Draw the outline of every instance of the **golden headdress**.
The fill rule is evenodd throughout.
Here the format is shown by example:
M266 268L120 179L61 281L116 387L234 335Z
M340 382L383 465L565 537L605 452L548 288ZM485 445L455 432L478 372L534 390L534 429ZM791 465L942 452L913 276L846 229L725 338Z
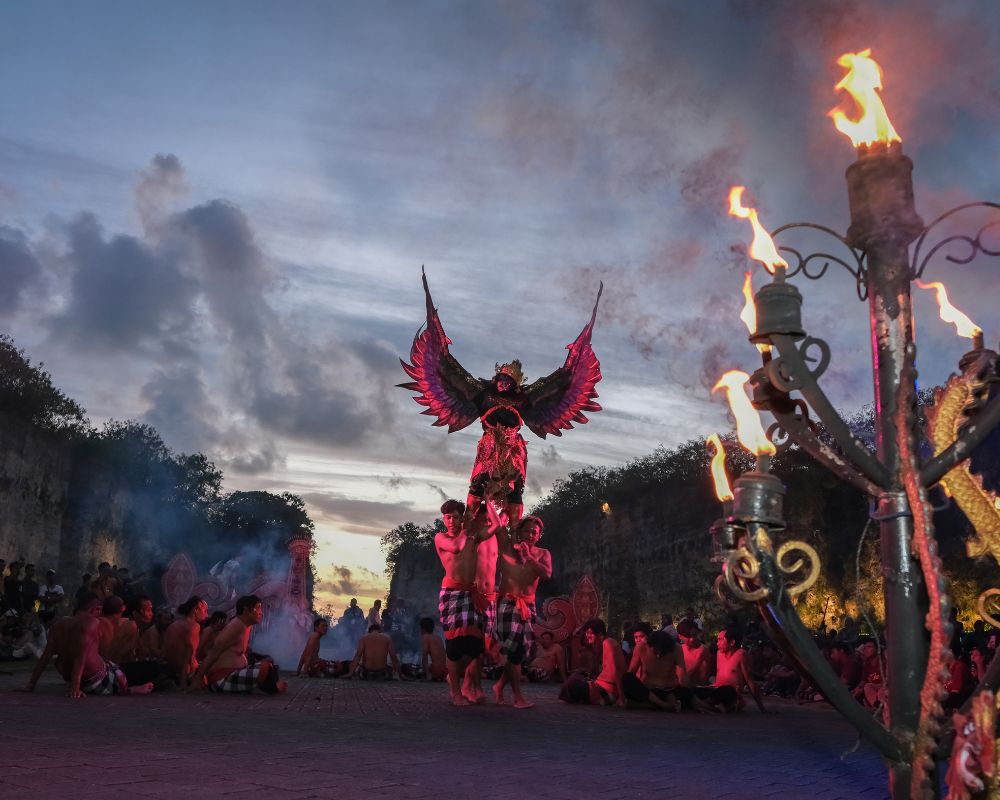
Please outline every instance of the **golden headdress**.
M521 362L516 359L506 364L495 364L495 376L503 374L512 379L517 386L523 385L524 377Z

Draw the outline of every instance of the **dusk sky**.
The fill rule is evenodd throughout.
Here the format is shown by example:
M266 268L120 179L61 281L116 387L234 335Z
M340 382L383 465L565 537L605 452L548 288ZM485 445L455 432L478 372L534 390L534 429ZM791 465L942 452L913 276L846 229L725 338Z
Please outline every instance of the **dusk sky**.
M837 55L870 47L884 71L886 107L914 164L918 209L926 221L962 201L1000 198L1000 6L990 2L389 2L175 2L7 3L0 27L0 313L14 338L95 421L132 418L153 424L175 452L204 451L226 472L226 487L301 493L317 525L320 601L372 600L386 591L378 537L402 521L431 522L444 496L464 497L480 426L450 435L419 414L398 363L425 317L419 270L425 267L454 354L472 374L488 378L495 362L521 358L529 382L556 369L587 319L601 279L606 286L593 339L605 379L597 386L604 410L561 438L529 438L529 505L568 472L589 464L611 466L731 426L723 398L708 391L722 371L759 364L738 317L750 226L725 214L728 187L744 183L767 228L802 219L847 229L845 171L855 152L826 114L840 99ZM805 327L834 348L825 388L846 413L871 400L866 306L855 298L853 278L834 269L821 283L802 281ZM926 278L946 281L952 299L998 342L996 259L964 266L932 262ZM967 346L937 316L931 295L915 289L922 386L943 381Z

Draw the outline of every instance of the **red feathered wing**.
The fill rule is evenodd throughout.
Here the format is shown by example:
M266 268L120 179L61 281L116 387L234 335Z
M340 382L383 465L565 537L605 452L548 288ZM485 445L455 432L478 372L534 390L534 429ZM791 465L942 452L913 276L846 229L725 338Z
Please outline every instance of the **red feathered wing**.
M417 393L413 400L426 407L422 414L438 417L433 426L447 426L450 433L462 429L478 418L479 414L475 399L485 388L484 384L468 373L450 353L447 347L452 343L444 331L432 300L425 273L422 277L426 297L427 319L426 326L417 331L410 353L411 364L399 359L403 369L414 381L397 386Z
M539 437L544 438L550 433L561 437L561 431L573 428L573 423L583 424L589 421L583 412L600 412L601 406L594 400L599 396L594 387L601 379L600 364L591 346L591 337L603 286L602 282L597 297L591 319L574 342L567 346L569 353L563 366L549 375L534 382L523 390L530 400L523 415L525 424Z

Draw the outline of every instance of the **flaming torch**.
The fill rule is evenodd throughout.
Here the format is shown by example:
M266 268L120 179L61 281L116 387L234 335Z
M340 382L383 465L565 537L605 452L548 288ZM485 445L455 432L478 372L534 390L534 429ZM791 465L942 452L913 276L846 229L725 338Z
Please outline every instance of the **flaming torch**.
M715 521L710 528L712 540L712 560L721 564L727 560L726 552L736 548L740 532L738 528L730 523L728 518L732 515L733 496L725 466L725 452L718 433L713 433L705 442L713 448L714 453L711 462L711 468L716 496L723 506L723 516Z
M757 330L757 320L756 307L752 289L752 273L748 270L745 274L745 278L742 291L744 298L744 306L740 314L740 319L747 328L751 338L755 337ZM755 345L760 353L767 354L771 353L771 348L769 344L756 341Z
M755 469L743 474L735 483L732 520L736 520L744 524L755 523L780 528L784 527L782 511L785 488L779 479L769 473L772 458L776 453L776 448L765 433L758 413L754 408L745 389L749 374L733 369L722 376L712 391L724 389L732 412L736 419L737 437L743 447L756 456Z
M735 217L749 220L753 231L753 238L749 251L751 258L758 261L773 275L784 274L778 272L779 268L783 270L787 268L788 263L778 252L772 238L760 222L755 209L744 207L742 203L742 195L746 187L742 186L733 186L729 194L729 214Z
M847 90L862 115L856 120L851 120L841 109L834 109L829 112L837 129L849 137L859 153L877 143L887 148L894 142L901 143L901 139L891 123L878 91L882 89L882 74L879 65L871 57L870 48L857 53L844 53L836 62L849 71L835 86L835 90Z
M925 283L917 278L916 283L918 287L922 289L935 291L941 320L955 325L957 334L961 337L972 339L974 350L984 349L984 337L983 332L968 316L953 305L949 300L945 286L940 282Z

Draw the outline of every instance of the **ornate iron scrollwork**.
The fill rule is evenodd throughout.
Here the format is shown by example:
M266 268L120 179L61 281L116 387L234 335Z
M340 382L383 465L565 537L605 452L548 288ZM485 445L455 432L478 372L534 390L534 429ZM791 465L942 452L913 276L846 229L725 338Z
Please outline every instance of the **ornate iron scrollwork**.
M789 223L776 229L771 236L776 239L783 232L795 229L815 230L828 235L843 244L850 256L850 261L821 251L804 256L800 250L786 245L779 245L779 250L792 257L785 277L792 277L800 274L810 280L818 280L824 276L831 264L840 265L854 277L858 298L863 301L867 299L866 269L864 253L854 249L841 234L830 228L812 223ZM813 266L818 262L819 267Z
M800 391L808 380L817 381L828 368L831 358L830 346L823 340L816 337L806 336L797 346L801 361L808 375L803 375L797 370L792 368L782 356L773 359L764 366L765 373L769 381L778 389L783 392ZM809 352L811 348L818 348L819 352L818 359L810 357ZM813 367L807 364L811 361L819 361Z
M783 543L778 549L776 555L776 563L781 573L790 577L805 570L805 576L795 584L786 579L785 586L788 595L794 598L811 588L816 582L820 573L820 559L818 553L811 545L799 540L793 540ZM791 562L789 557L797 554Z
M951 248L953 252L945 252L945 259L954 264L969 264L980 254L991 257L1000 257L1000 250L988 246L983 240L989 233L1000 234L1000 219L993 220L983 225L973 234L953 234L945 237L939 241L924 254L922 252L929 235L935 227L963 211L976 208L983 209L1000 210L1000 204L984 201L960 205L942 214L926 226L914 244L910 268L913 278L921 278L930 262L939 252Z
M1000 628L1000 588L991 588L984 591L977 599L977 611L981 618L995 628Z

